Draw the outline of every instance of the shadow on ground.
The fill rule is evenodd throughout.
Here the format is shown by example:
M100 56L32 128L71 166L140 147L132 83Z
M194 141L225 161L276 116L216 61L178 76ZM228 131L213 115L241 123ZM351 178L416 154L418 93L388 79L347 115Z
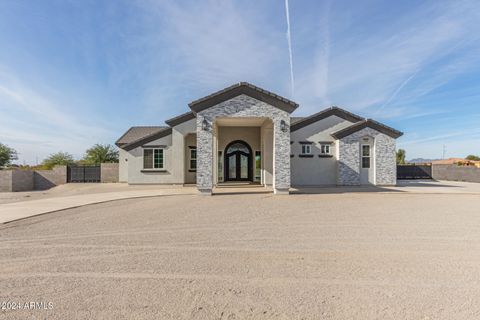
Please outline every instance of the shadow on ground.
M390 188L384 187L378 187L373 185L371 186L339 186L305 187L295 187L290 190L290 194L333 194L356 193L377 193L381 192L386 193L386 192L391 193L405 192L407 191L398 190Z
M456 188L460 187L460 186L449 184L444 184L436 180L432 180L432 179L428 180L422 179L420 180L397 180L397 185L396 187L441 187L450 188Z

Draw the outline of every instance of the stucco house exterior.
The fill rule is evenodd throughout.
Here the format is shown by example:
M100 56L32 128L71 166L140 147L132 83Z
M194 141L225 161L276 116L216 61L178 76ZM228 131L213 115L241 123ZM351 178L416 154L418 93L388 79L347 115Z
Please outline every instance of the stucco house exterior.
M190 111L166 121L167 126L143 127L132 127L117 140L116 144L120 149L119 181L131 184L195 184L202 194L211 194L214 187L235 181L250 182L272 187L275 194L287 194L291 186L352 185L396 185L396 139L403 133L371 119L366 119L337 107L331 107L308 117L290 117L297 108L297 103L248 83L242 82L189 103Z

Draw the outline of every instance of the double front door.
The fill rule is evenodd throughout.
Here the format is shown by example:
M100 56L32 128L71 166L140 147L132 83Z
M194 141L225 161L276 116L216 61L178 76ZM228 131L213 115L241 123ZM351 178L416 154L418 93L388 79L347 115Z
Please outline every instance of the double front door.
M252 152L250 146L246 143L242 141L235 141L230 143L225 150L225 181L252 181Z

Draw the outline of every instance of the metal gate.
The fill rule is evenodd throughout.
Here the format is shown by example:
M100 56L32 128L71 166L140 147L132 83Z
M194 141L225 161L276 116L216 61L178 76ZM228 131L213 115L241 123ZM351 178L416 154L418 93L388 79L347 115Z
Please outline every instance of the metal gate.
M101 173L100 166L67 166L67 182L83 183L90 182L96 183L101 181Z
M432 166L430 165L397 165L397 179L432 179Z

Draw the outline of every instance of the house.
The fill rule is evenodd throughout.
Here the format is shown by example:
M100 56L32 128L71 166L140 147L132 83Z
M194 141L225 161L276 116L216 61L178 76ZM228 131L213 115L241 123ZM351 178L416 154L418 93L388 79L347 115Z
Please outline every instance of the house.
M246 82L242 82L189 103L190 111L166 121L167 126L147 127L133 127L118 139L116 144L120 149L119 177L121 182L132 184L195 184L202 194L211 194L214 187L224 182L247 181L273 187L275 194L287 194L291 186L348 185L396 185L396 160L395 156L396 140L403 133L371 119L366 119L337 107L332 107L305 118L291 117L291 113L297 109L297 103Z

